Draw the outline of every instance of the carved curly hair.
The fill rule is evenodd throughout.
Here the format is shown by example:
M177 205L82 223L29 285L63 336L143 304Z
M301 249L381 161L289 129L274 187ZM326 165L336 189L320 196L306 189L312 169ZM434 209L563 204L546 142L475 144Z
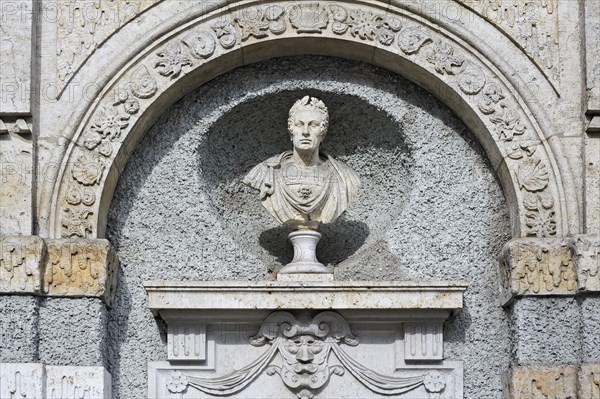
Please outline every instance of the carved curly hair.
M305 96L301 99L295 102L291 108L290 108L288 120L288 131L292 134L293 122L293 118L296 112L301 108L312 108L320 112L323 117L323 120L321 124L323 138L326 135L328 127L329 121L329 117L328 110L324 103L320 100L314 97Z

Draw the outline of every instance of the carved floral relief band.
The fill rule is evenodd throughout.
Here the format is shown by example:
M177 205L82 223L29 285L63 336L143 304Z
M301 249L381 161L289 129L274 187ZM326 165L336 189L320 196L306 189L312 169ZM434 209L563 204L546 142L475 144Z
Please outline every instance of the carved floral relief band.
M255 42L276 39L280 36L310 37L315 35L366 44L397 55L430 71L462 97L485 124L506 164L508 175L504 178L511 182L519 205L518 220L513 220L513 227L521 236L542 237L561 236L567 224L565 204L558 201L565 191L557 182L559 175L552 161L550 147L531 114L508 81L471 48L463 42L453 39L449 32L439 33L405 11L390 7L386 13L374 6L365 4L346 7L331 2L307 3L250 4L232 9L231 13L215 12L198 20L171 38L164 39L158 50L140 55L127 72L119 74L112 84L115 88L100 100L91 116L80 126L66 158L61 173L63 179L57 192L57 214L53 217L54 230L64 237L92 237L102 234L98 229L98 222L103 219L99 203L108 173L122 144L143 112L178 79L212 59Z

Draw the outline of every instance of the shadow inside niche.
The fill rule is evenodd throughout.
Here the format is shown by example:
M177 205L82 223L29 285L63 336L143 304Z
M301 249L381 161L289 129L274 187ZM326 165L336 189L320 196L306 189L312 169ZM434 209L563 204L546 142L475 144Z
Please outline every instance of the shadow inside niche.
M369 229L366 223L358 221L347 221L343 215L333 223L329 224L323 224L318 228L322 236L317 247L317 257L320 262L326 265L332 264L336 264L348 258L361 248L369 235ZM261 233L259 239L259 244L272 255L276 257L278 261L282 266L292 261L293 256L293 248L288 238L289 233L293 230L284 225L266 230Z
M336 264L383 237L387 227L401 212L406 193L410 188L412 156L410 146L404 141L403 126L385 111L377 108L357 96L313 89L282 90L277 93L250 99L232 109L211 124L197 150L198 169L208 197L219 217L220 225L239 246L267 265L289 263L293 257L293 251L287 237L290 231L285 227L273 227L272 217L262 207L256 191L244 186L242 180L251 168L269 158L291 148L287 124L289 109L294 102L305 95L315 96L324 101L330 110L330 127L321 150L353 168L361 178L362 188L349 209L348 220L343 217L331 225L322 225L320 230L323 235L318 248L318 259L325 264Z

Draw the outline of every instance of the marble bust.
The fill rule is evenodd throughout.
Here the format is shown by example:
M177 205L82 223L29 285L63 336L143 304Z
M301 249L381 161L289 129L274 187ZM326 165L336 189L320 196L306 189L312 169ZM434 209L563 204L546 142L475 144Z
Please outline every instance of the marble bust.
M360 182L356 173L346 165L319 151L321 143L326 136L329 120L328 111L324 103L317 98L306 96L294 103L289 112L288 128L293 147L293 151L287 151L266 160L253 168L245 177L243 183L260 191L260 199L263 205L279 223L288 225L297 230L316 230L320 223L331 223L345 211L354 198L360 186Z

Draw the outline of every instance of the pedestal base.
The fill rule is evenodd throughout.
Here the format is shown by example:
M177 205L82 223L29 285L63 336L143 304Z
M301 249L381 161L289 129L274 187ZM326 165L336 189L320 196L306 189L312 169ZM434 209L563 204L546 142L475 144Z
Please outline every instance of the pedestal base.
M332 273L329 269L317 260L316 255L316 248L321 236L319 232L312 230L300 230L289 233L289 238L294 248L294 256L293 260L279 271L279 274L288 274L295 273L299 274L306 273L317 274Z

